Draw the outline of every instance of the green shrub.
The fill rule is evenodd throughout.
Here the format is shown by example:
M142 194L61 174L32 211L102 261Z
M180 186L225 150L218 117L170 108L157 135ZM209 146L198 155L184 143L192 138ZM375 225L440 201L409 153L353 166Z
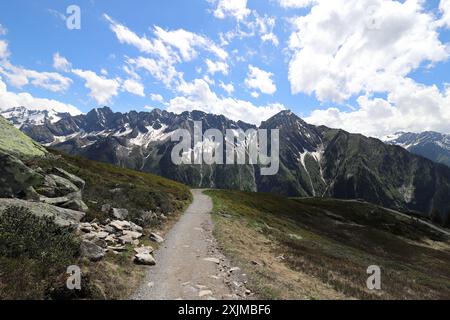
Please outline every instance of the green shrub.
M20 207L9 207L0 214L0 298L25 299L39 299L44 298L46 290L50 289L56 280L64 274L67 266L72 265L77 259L79 248L79 244L69 229L58 226L51 217L38 217L32 214L28 209Z

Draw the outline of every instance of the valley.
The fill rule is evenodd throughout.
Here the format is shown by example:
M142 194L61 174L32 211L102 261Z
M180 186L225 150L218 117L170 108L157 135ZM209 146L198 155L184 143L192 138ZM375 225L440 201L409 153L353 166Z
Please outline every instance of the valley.
M263 122L258 128L264 130L279 130L279 170L277 174L268 176L261 174L262 164L230 165L221 164L177 165L171 161L172 151L177 144L171 140L172 133L181 128L194 137L195 123L202 123L202 133L215 128L225 136L227 130L244 131L258 127L239 121L233 121L222 116L196 111L176 114L156 109L150 112L118 113L106 107L95 109L84 115L73 116L60 114L55 117L44 114L39 118L27 115L19 108L5 113L15 125L32 138L48 147L65 153L111 164L121 167L156 174L196 188L212 188L259 192L270 192L290 197L319 197L343 199L361 199L396 210L418 214L428 218L435 215L442 224L446 224L450 216L450 203L447 196L450 192L450 168L409 152L402 147L386 144L380 140L325 127L310 125L290 111L283 111ZM204 141L191 150L193 154L202 154L207 148ZM228 144L238 145L237 141L226 140ZM227 153L224 146L223 154Z
M2 177L0 205L0 267L1 299L130 299L142 300L181 299L195 300L224 299L242 300L253 299L445 299L450 297L450 275L447 267L450 262L450 231L428 221L427 210L407 210L413 203L419 209L426 204L414 189L427 186L423 170L438 174L439 180L427 182L435 188L427 192L435 204L447 206L447 199L438 195L446 193L446 168L416 156L399 147L385 145L381 141L326 128L310 126L291 113L282 113L262 124L261 128L278 128L284 138L280 146L281 171L277 176L253 176L252 181L260 192L269 186L270 193L232 190L231 180L236 179L236 189L245 184L246 173L253 175L258 169L247 165L218 168L210 165L210 180L222 169L226 188L219 190L211 180L207 189L195 189L160 176L128 169L124 164L90 161L85 154L69 155L54 145L43 147L0 117L0 148ZM67 265L80 266L82 290L68 290L65 285ZM368 266L381 267L382 290L369 290L366 285ZM405 179L422 184L410 189L407 199L396 194L395 185ZM168 143L169 132L162 125L157 134L148 130L146 141L151 144L156 141L147 137L166 136L161 143ZM193 165L178 169L172 174L190 176L193 170L203 170ZM49 243L57 260L37 258L45 251L45 243ZM17 243L34 243L32 253L19 250ZM194 117L205 119L218 117L198 113ZM32 281L40 284L31 290L25 288ZM109 133L98 141L118 138ZM294 166L290 164L294 154L300 154ZM43 273L50 262L55 266ZM10 228L20 228L12 234ZM184 126L189 129L189 119Z

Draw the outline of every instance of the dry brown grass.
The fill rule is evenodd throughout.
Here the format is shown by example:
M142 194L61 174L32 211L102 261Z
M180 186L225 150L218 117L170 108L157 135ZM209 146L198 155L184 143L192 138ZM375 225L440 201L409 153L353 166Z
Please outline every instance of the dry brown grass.
M249 274L251 287L264 298L284 299L450 299L450 260L449 241L432 230L395 216L377 207L362 203L351 204L334 200L292 200L266 194L256 194L231 191L209 191L215 203L215 234L225 253ZM369 291L366 286L368 265L379 265L382 270L382 291ZM256 267L250 263L255 259L262 264Z

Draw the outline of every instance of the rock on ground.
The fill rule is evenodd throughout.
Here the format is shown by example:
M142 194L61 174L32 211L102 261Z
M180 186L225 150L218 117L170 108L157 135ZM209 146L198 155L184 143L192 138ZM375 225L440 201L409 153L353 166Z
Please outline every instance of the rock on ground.
M81 256L95 262L101 260L105 255L104 249L91 241L83 240L80 246Z
M156 262L153 256L149 253L141 253L135 255L135 262L138 264L148 265L151 266L156 265Z
M39 217L46 216L55 217L55 223L61 226L76 226L81 220L85 216L84 212L77 211L58 207L51 205L37 202L33 202L17 199L0 199L0 212L9 207L14 206L23 207L29 209L31 213Z

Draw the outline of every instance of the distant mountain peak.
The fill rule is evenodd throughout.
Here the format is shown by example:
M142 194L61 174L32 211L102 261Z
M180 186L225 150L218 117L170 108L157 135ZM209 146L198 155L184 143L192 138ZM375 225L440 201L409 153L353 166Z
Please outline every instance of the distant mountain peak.
M427 131L419 133L403 132L398 132L393 135L387 136L382 140L389 144L401 146L412 153L422 156L436 162L450 166L450 135L432 131Z

